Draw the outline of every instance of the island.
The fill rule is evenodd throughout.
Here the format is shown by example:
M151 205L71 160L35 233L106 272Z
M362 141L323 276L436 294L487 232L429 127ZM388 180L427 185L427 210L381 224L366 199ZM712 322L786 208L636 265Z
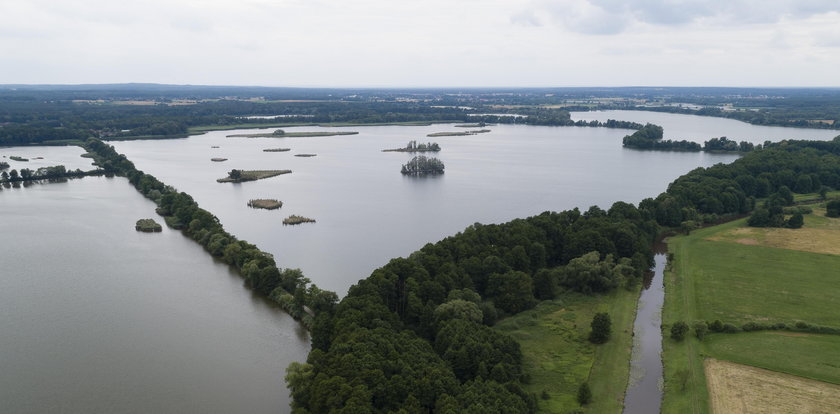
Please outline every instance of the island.
M454 125L454 127L463 128L483 128L486 126L490 126L494 124L488 124L484 122L478 122L480 123L476 123L460 124Z
M281 201L274 199L250 199L247 205L252 208L256 208L263 209L272 210L281 208L283 204Z
M466 136L479 134L484 133L488 133L492 131L488 129L482 129L480 130L461 131L453 132L439 132L435 133L427 134L427 137L433 137L454 136Z
M162 232L162 226L153 219L149 218L150 219L139 219L136 223L135 228L137 231L148 232Z
M423 143L417 144L416 140L411 140L405 148L387 149L381 151L384 152L437 152L441 150L440 146L435 142Z
M292 215L284 219L282 223L285 225L295 225L305 223L312 223L317 222L313 219L309 218L295 215Z
M226 158L215 157L210 159L212 160L210 161L217 162L221 162L229 160Z
M281 129L278 129L271 133L243 134L234 134L225 136L228 138L240 137L249 138L256 138L265 137L276 138L299 137L325 137L329 136L352 135L359 134L355 131L322 131L300 132L290 132L288 133Z
M228 177L217 179L217 182L222 183L232 182L233 183L238 183L263 179L273 177L279 175L291 173L291 170L243 170L233 169L228 173Z
M285 152L290 151L290 148L266 148L268 149L263 149L263 152Z
M12 160L21 162L25 162L29 161L29 159L18 156L10 156L9 158Z
M304 153L300 153L302 154L296 154L293 156L298 157L314 157L318 154Z
M428 158L422 155L413 157L407 164L402 165L401 174L406 175L420 176L427 175L435 175L444 173L444 164L438 158Z

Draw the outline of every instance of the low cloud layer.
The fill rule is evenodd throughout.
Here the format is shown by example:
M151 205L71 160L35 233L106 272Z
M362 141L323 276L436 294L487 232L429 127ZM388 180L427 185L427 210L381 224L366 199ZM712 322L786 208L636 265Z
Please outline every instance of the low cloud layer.
M148 0L128 3L99 0L5 0L0 3L0 83L99 83L122 82L311 86L468 86L719 85L753 86L836 85L835 67L840 67L840 3L833 1L733 0L726 1L608 0L365 0Z

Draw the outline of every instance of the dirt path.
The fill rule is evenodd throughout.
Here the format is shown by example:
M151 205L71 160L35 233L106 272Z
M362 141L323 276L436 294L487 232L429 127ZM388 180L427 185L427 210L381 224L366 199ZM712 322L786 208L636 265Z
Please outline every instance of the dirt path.
M840 386L818 381L720 360L708 359L704 362L709 393L711 412L715 414L767 413L772 414L834 414L840 412Z

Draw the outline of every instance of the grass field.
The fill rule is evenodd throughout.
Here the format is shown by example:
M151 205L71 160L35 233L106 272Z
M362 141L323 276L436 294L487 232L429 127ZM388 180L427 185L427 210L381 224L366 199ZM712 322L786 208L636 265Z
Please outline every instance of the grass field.
M805 321L809 323L840 327L840 312L835 311L840 290L840 256L806 251L809 238L819 237L822 244L840 244L840 228L837 220L823 217L815 210L816 215L807 215L804 229L744 229L745 219L695 231L689 236L674 237L669 242L669 251L674 254L675 261L665 275L666 293L663 321L666 329L676 321L720 320L738 325L751 321L766 323ZM710 410L703 360L709 356L836 383L840 375L840 363L836 350L840 348L840 337L779 332L753 332L737 334L711 334L703 343L692 337L678 343L666 337L663 341L663 358L665 365L665 393L662 413L706 413Z
M567 294L556 300L543 302L535 308L499 322L495 328L514 337L522 346L525 370L531 377L531 383L525 387L538 396L539 411L547 413L566 413L580 407L575 398L579 385L588 379L593 395L593 401L584 409L588 413L618 413L622 411L624 394L627 384L632 343L632 332L639 289L633 291L619 290L608 295L594 296ZM595 346L587 340L592 318L596 312L609 312L612 322L612 337L606 344ZM544 392L549 399L541 398Z
M705 363L708 376L709 387L712 391L711 405L715 413L739 414L744 413L795 414L830 414L840 412L840 386L806 379L794 376L719 360L709 359Z

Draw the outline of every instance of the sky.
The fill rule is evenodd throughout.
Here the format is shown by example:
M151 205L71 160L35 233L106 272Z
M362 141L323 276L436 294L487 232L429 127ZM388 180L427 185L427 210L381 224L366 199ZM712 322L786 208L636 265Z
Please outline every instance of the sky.
M0 5L0 84L60 84L146 82L177 84L324 87L510 87L595 86L840 86L840 0L347 0L1 0Z

